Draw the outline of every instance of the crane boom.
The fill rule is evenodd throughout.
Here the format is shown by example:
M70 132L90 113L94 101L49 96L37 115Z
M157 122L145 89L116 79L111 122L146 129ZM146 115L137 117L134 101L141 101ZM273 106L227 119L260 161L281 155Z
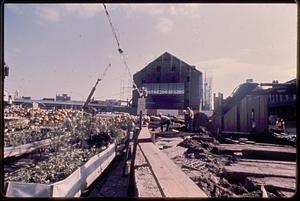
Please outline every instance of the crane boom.
M85 111L89 111L89 107L88 106L91 101L91 99L94 93L99 82L103 79L106 74L106 73L109 68L110 66L111 68L111 64L109 64L105 69L103 73L101 74L100 78L98 78L94 86L90 92L83 106L83 110Z

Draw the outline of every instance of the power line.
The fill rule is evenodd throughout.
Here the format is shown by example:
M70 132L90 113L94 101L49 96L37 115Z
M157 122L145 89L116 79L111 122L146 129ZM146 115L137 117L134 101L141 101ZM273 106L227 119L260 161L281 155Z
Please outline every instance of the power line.
M103 2L103 6L105 10L106 15L108 19L112 32L117 44L119 55L120 53L121 58L126 69L128 73L130 78L132 78L132 75L130 71L130 69L127 63L126 58L124 54L124 51L121 49L120 42L119 38L118 38L116 30L114 26L113 25L111 18L107 9L106 5ZM138 88L136 84L133 79L132 79L132 83L135 91L136 89L141 97L141 93Z
M121 48L120 47L120 43L118 38L114 27L112 23L112 21L107 9L105 4L103 2L103 4L105 11L106 14L111 28L117 44L119 53L122 54L123 52Z

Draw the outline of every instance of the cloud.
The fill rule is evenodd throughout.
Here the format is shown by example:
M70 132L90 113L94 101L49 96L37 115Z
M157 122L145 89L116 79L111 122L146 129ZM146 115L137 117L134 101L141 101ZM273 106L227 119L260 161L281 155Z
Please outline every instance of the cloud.
M99 13L103 11L103 9L104 9L102 4L63 4L62 7L62 11L66 12L68 14L73 14L78 15L81 17L85 18L89 18L94 16ZM109 9L111 8L109 7L108 7Z
M38 17L43 20L53 22L57 22L62 21L63 17L70 16L74 16L86 19L93 17L98 14L98 13L103 12L103 8L102 4L54 4L50 5L43 4L39 5L35 5L35 12ZM42 24L40 20L37 20L37 23ZM109 6L107 7L111 10Z
M199 17L200 15L200 11L201 5L197 4L178 4L174 5L170 5L168 9L168 12L172 15L176 15L183 16L181 15L188 17Z
M166 12L166 7L164 5L154 4L129 4L124 6L125 10L129 11L130 13L134 12L138 12L147 14L152 16L159 15L160 15Z
M58 7L53 5L39 5L35 7L36 9L35 11L38 16L42 19L47 21L56 22L60 21L61 19L61 12L60 12Z
M187 17L198 17L200 12L199 13L200 4L130 4L123 7L129 12L138 12L153 16L160 16L164 15L174 16L176 15L181 16L183 15Z
M158 22L158 25L157 23L155 27L156 29L156 30L163 34L167 34L171 32L173 28L173 23L170 19L166 18L160 18Z

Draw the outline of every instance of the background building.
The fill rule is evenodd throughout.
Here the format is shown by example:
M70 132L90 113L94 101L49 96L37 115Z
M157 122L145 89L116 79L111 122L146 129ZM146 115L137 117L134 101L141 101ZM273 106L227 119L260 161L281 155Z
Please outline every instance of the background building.
M70 101L71 99L71 97L66 94L61 94L63 95L56 95L56 101Z
M214 107L213 123L216 133L222 132L223 133L237 133L241 134L260 133L268 133L269 128L273 128L277 118L282 118L286 124L286 130L290 133L296 133L296 79L283 83L274 82L272 83L263 83L259 84L250 79L240 85L234 90L233 94L224 100L220 92L217 97L214 93ZM262 86L271 86L271 88L263 89Z
M203 92L203 85L202 72L196 69L196 67L188 64L167 52L166 52L160 56L138 72L134 74L133 78L138 88L145 87L148 92L146 99L146 108L148 114L157 114L158 110L164 111L165 115L168 111L172 115L181 114L183 109L190 106L193 110L198 111L201 109ZM132 107L137 109L137 105L139 96L137 91L133 91Z
M278 86L277 87L273 80L273 84L272 88L268 89L268 94L269 98L268 100L269 114L277 117L282 118L287 122L287 126L292 127L290 126L296 127L296 79L294 79L289 81L282 84L281 84L277 82ZM270 122L273 123L274 125L274 122Z

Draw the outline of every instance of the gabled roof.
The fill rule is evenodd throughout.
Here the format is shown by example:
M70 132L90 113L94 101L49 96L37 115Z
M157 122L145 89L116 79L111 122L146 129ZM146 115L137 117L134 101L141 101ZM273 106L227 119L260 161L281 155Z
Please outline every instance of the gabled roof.
M185 62L174 55L166 51L167 52L165 52L154 60L154 61L161 58L161 57L168 56L175 57L173 58L177 59L186 65L192 66L194 65L191 65Z
M187 65L193 68L200 73L202 73L193 65L191 65L185 62L172 54L166 51L167 52L165 52L149 63L143 68L139 71L135 73L138 73L142 71L154 62L156 62L156 61L161 59L162 57L166 56L170 56L174 58L179 60L179 61L185 65Z

